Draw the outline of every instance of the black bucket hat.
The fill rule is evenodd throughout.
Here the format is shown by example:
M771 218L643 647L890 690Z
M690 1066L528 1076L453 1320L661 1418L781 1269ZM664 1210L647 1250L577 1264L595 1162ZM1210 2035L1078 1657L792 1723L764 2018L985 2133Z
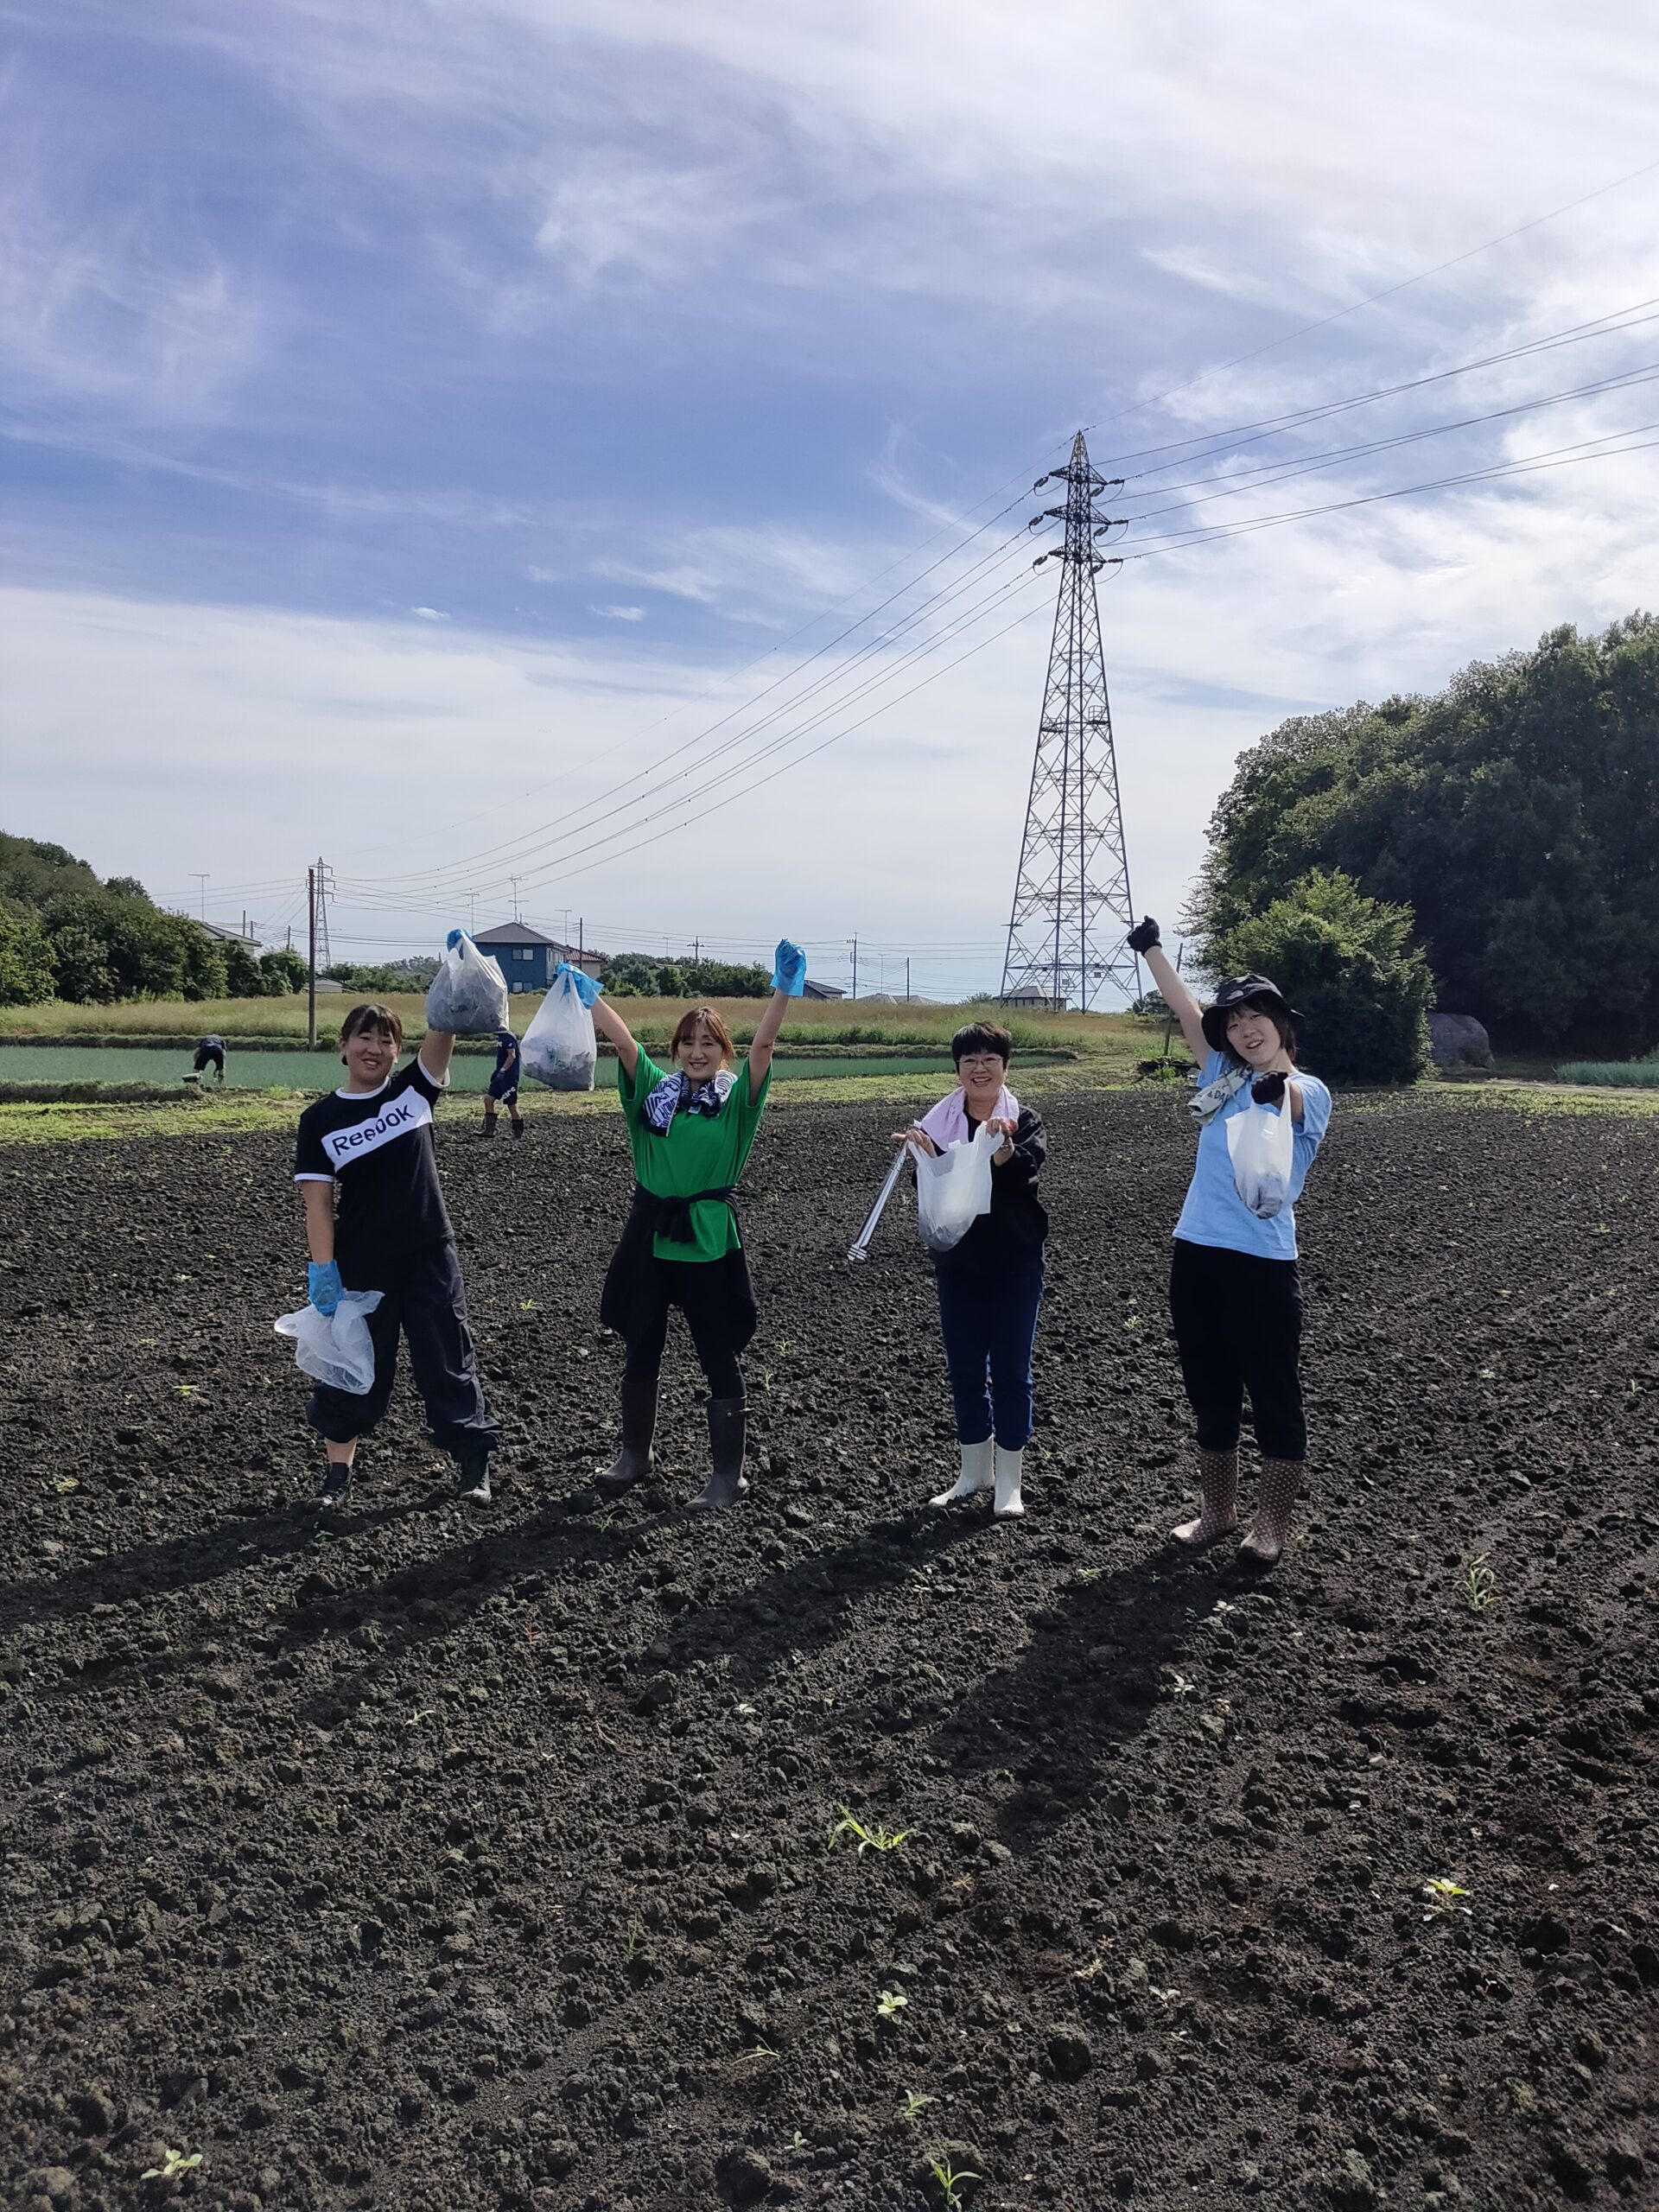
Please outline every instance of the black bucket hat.
M1300 1022L1303 1018L1269 978L1255 974L1222 982L1213 1004L1202 1015L1202 1029L1207 1043L1216 1052L1226 1052L1228 1018L1239 1007L1254 1002L1263 1002L1294 1021Z

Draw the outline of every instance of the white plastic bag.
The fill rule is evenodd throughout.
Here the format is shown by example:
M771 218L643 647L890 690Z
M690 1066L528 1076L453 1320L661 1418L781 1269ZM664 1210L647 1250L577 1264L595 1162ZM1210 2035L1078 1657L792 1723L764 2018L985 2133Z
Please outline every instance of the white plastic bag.
M591 1011L583 1005L571 976L558 976L543 1001L523 1038L521 1050L524 1068L532 1079L557 1090L591 1090L594 1087L597 1042Z
M502 971L495 960L481 952L469 936L462 931L454 947L448 949L426 996L425 1016L429 1029L465 1034L494 1032L507 1026L509 995Z
M982 1124L970 1141L948 1145L935 1157L914 1147L918 1231L925 1247L934 1252L950 1251L962 1240L975 1219L988 1212L992 1203L992 1154L1001 1141Z
M276 1320L274 1332L295 1341L296 1363L302 1370L324 1384L359 1395L368 1392L374 1380L374 1354L366 1318L382 1301L382 1292L355 1293L343 1292L334 1316L325 1316L311 1303Z
M1229 1117L1225 1125L1236 1191L1247 1209L1258 1218L1271 1219L1287 1204L1294 1162L1294 1128L1288 1097L1277 1109L1252 1103L1245 1111Z

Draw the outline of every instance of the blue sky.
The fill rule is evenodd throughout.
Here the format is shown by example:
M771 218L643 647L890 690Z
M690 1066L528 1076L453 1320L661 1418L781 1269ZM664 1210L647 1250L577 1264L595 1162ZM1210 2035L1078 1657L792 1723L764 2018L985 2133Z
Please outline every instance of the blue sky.
M425 946L467 897L551 925L580 912L591 938L758 948L787 928L841 981L852 934L938 996L997 979L1046 656L1045 582L1006 553L1007 595L950 644L925 599L1024 522L1023 507L957 552L1084 424L1109 474L1115 456L1446 368L1659 296L1659 172L1599 190L1651 161L1659 42L1637 5L1414 7L1092 7L758 5L273 0L261 9L1 1L4 231L0 252L0 652L7 829L54 838L180 902L281 927L319 850L342 879L335 939L364 955ZM1173 913L1237 751L1287 715L1443 682L1461 663L1650 602L1655 454L1637 452L1152 555L1101 584L1136 897ZM1659 384L1534 406L1568 387L1659 364L1659 323L1431 386L1220 463L1223 472L1510 406L1529 410L1192 512L1240 518L1546 454L1659 422ZM774 708L840 741L702 822L683 823L708 750ZM894 591L931 652L901 677L896 642L839 676L853 638L794 678L791 669ZM1587 194L1585 204L1316 331L1313 324Z

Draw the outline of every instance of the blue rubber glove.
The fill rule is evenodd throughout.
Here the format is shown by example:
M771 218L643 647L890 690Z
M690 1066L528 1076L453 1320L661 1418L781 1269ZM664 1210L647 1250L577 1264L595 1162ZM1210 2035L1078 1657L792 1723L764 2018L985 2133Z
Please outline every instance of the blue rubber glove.
M454 950L459 944L463 933L460 927L453 928L448 932L445 942L447 950Z
M583 1007L590 1009L602 995L602 984L598 979L566 962L561 962L556 969L554 980L556 983L569 976Z
M337 1262L308 1262L308 1293L310 1304L327 1318L334 1316L343 1294L343 1287Z
M789 940L784 939L779 941L775 951L772 988L784 992L791 998L803 996L806 978L806 957L804 950Z

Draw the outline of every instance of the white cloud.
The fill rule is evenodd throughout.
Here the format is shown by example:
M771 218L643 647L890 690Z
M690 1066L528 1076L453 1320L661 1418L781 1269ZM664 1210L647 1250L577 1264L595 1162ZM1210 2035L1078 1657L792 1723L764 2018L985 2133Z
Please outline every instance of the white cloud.
M448 613L427 606L415 606L410 611L420 620L429 622L442 622L450 620Z
M642 606L613 605L594 605L590 611L605 619L631 623L641 621L645 619L646 611Z

